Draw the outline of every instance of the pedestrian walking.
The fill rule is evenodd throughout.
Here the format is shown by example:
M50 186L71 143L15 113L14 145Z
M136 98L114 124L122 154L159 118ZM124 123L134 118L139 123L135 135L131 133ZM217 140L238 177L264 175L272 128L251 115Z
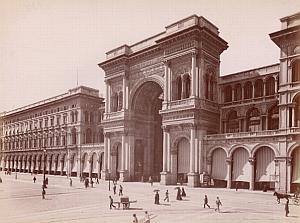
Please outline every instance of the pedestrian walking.
M181 191L179 187L177 189L177 193L176 200L182 200Z
M72 179L71 178L69 179L70 187L72 187Z
M113 189L114 195L116 195L116 184L114 182Z
M123 196L123 188L121 184L119 187L119 196Z
M288 217L289 211L289 199L287 199L285 206L285 216Z
M89 184L89 183L88 179L86 179L84 180L85 188L87 188Z
M186 197L186 194L184 188L182 186L182 191L181 195L182 197Z
M96 184L99 184L99 180L100 179L96 178Z
M166 191L164 201L170 202L169 201L169 193L167 189Z
M210 208L210 204L209 206L208 201L207 195L205 195L204 202L204 209L206 205L208 208Z
M42 190L42 199L45 199L45 196L46 192L44 188Z
M156 191L155 198L155 202L154 203L158 205L159 205L159 195L158 191Z
M91 188L93 188L93 187L94 181L93 183L92 177L90 180Z
M235 187L236 191L238 191L239 185L239 183L237 181Z
M138 223L138 218L137 220L136 214L133 214L133 221L131 222L136 223Z
M151 176L149 176L149 182L152 187L153 185L153 181Z
M33 180L34 184L36 181L36 177L34 175Z
M0 183L2 183L2 178L0 176Z
M146 210L145 212L144 223L150 223L150 216Z
M222 207L222 204L219 198L220 197L218 197L217 196L216 203L217 208L214 210L219 212L220 210L220 204Z
M116 208L115 204L114 206L113 203L113 199L110 195L109 197L110 201L110 209L112 209L112 207Z
M48 181L49 183L48 178L49 177L46 177L45 182L46 185L48 185Z

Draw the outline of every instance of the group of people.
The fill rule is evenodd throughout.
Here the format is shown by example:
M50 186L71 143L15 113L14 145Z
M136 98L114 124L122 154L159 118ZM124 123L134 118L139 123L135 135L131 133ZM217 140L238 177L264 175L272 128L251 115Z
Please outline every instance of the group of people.
M150 215L148 212L149 211L145 211L145 215L143 219L142 220L143 223L150 223L150 218L151 220ZM131 222L135 223L142 222L140 221L139 221L136 215L137 214L133 214L133 221Z
M117 187L117 181L113 181L113 192L115 196L117 192L116 193ZM114 202L112 196L109 196L110 204L110 209L112 209L112 207L116 208L116 206L112 203ZM119 191L118 195L121 196L123 196L123 187L120 183L119 187Z

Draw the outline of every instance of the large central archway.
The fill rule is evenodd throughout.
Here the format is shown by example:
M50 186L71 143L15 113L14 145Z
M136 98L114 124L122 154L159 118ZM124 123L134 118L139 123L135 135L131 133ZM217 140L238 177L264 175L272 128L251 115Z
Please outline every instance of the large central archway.
M147 81L140 85L135 92L133 97L131 106L132 114L132 119L134 122L135 147L134 145L134 179L136 180L147 179L150 175L154 180L159 181L160 173L162 170L162 158L163 154L162 145L162 131L161 127L162 123L162 119L159 111L162 107L163 91L160 85L153 81Z

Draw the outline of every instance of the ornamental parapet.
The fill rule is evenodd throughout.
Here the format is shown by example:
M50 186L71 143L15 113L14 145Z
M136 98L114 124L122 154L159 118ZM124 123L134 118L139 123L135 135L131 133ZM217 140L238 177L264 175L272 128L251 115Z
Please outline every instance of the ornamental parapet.
M219 140L230 139L247 138L260 137L279 136L285 136L289 135L298 134L300 133L300 128L298 127L296 128L285 129L275 130L268 130L256 132L248 132L232 133L216 134L212 135L208 135L204 136L204 140L208 140L206 141L213 140Z

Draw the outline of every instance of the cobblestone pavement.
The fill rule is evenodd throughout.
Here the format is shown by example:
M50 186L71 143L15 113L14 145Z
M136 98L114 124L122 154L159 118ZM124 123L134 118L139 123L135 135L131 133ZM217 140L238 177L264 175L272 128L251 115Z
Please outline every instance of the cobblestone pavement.
M174 186L163 186L156 183L152 186L148 183L128 182L130 183L121 183L124 189L124 195L129 196L130 200L137 200L137 203L132 203L129 210L117 209L110 210L108 196L112 194L115 202L120 198L114 195L112 191L108 192L108 182L100 181L100 184L94 184L94 188L90 188L85 189L83 184L77 178L73 178L73 186L69 187L69 178L60 176L47 176L49 179L49 184L46 190L46 199L42 201L41 188L42 175L37 175L37 181L34 185L31 174L17 173L17 180L14 172L9 176L0 171L0 175L3 181L0 185L0 222L7 223L42 223L69 222L73 223L86 222L90 223L121 222L132 222L132 214L136 212L138 219L142 219L146 210L151 214L151 222L163 223L166 222L182 222L186 223L201 222L228 222L232 223L239 222L300 222L300 206L295 206L290 201L290 217L285 217L284 205L285 200L279 205L271 192L266 192L242 190L237 191L233 190L212 188L191 188L185 187L187 195L182 201L176 201L176 191ZM220 213L215 212L215 200L218 195L223 203ZM154 205L154 189L159 189L161 205ZM207 194L211 208L203 208L203 199L205 194ZM167 188L169 190L170 198L170 202L162 202Z

